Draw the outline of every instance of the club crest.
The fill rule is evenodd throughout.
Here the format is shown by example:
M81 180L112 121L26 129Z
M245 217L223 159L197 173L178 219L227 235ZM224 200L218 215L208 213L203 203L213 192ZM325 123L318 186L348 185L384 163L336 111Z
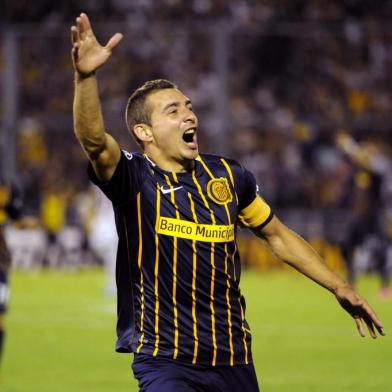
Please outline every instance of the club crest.
M208 195L215 203L220 204L226 204L231 202L233 198L228 182L226 178L220 177L222 178L215 178L209 181L207 185L207 191Z

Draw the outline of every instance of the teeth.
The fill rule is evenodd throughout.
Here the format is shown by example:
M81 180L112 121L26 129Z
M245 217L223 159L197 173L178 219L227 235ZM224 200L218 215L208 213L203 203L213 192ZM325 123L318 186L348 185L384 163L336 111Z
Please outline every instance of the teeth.
M196 128L191 128L187 130L186 130L183 135L183 139L186 143L190 143L193 142L194 136L196 132Z

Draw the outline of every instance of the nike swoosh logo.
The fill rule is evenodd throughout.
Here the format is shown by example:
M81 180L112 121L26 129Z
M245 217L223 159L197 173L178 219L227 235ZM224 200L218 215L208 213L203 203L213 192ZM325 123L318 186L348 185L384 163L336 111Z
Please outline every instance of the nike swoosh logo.
M184 187L182 186L174 188L164 188L164 186L160 186L162 187L160 189L163 194L167 194L173 192L182 188Z

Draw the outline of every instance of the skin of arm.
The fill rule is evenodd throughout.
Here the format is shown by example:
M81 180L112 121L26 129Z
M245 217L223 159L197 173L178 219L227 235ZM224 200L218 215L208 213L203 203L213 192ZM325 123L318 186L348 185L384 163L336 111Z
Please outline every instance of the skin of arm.
M102 181L106 182L110 180L120 159L121 155L120 147L113 137L105 132L104 122L100 104L96 71L100 67L107 62L111 54L113 48L118 45L122 38L122 34L116 33L108 42L105 46L101 46L96 39L92 30L90 22L86 14L82 14L76 20L76 25L71 27L72 43L72 58L75 71L75 84L73 108L74 128L74 132L82 147L91 162L97 177Z
M385 335L382 324L366 301L357 294L350 285L349 285L326 265L316 251L305 240L282 223L277 217L273 217L271 221L261 229L253 229L254 234L262 239L272 251L276 255L285 262L294 268L334 294L341 306L354 318L358 331L361 336L365 336L362 321L367 325L370 334L373 338L377 338L376 329L381 335Z
M372 170L371 160L371 156L366 149L362 148L350 135L344 132L341 132L337 134L335 141L338 148L342 151L357 165L362 168L366 170Z
M97 79L95 75L91 75L85 78L76 73L75 78L75 88L73 108L74 128L74 132L82 147L92 164L97 177L102 181L107 182L112 176L120 158L120 149L114 138L104 130L104 123L99 100Z
M340 287L346 285L344 281L324 264L322 259L316 251L300 236L286 226L275 216L267 226L260 231L253 230L257 236L265 241L270 249L282 260L333 293Z

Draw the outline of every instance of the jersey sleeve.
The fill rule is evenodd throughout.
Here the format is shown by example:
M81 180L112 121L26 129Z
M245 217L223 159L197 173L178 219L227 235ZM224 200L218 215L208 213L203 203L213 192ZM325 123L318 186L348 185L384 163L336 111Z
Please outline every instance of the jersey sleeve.
M258 229L263 227L271 221L273 214L271 207L267 203L258 193L258 187L255 178L251 172L239 165L233 171L236 175L237 179L236 184L237 184L236 189L238 197L238 214L239 222L244 226L254 229Z
M102 190L105 195L111 200L114 205L121 205L130 202L136 195L139 191L143 181L143 158L138 154L132 154L122 150L121 156L113 175L109 182L103 182L98 179L91 163L89 161L88 170L88 174L91 181Z

